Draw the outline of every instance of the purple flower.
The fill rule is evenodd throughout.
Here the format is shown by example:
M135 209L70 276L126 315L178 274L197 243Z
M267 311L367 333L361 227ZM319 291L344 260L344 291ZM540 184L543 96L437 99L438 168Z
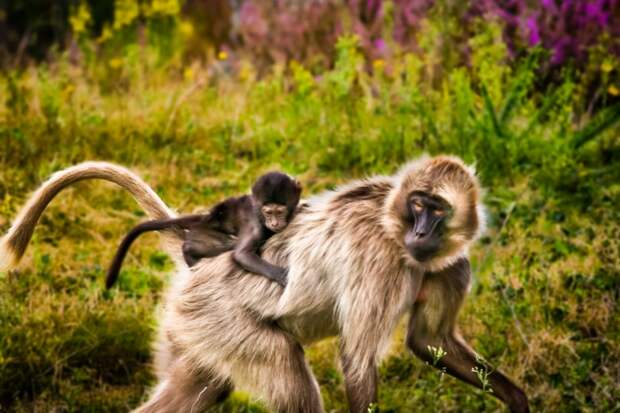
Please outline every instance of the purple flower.
M478 0L469 2L467 8L453 9L437 8L435 0L394 0L391 14L393 31L388 35L404 51L419 51L417 40L421 24L431 11L450 14L444 17L458 20L461 28L457 33L451 33L441 41L467 45L469 37L475 33L473 22L479 18L499 20L502 24L504 40L509 49L510 56L518 56L533 46L542 46L551 52L551 66L557 66L571 59L578 66L585 65L592 46L597 44L605 32L611 40L620 38L620 0ZM368 59L383 59L390 51L385 36L388 28L382 0L306 0L302 2L283 0L270 1L256 0L241 0L236 31L231 38L238 37L246 50L254 54L256 59L262 63L283 59L319 61L328 65L333 61L335 40L346 30L356 33L360 39L360 48ZM614 40L609 47L610 53L620 57L620 44ZM468 53L465 45L462 54L463 59L467 59Z
M571 39L567 36L558 40L552 47L553 52L551 59L551 63L555 65L563 63L567 57L567 52L569 51L569 47L571 43Z
M532 46L539 44L541 42L541 38L537 22L535 17L530 17L527 19L526 26L527 27L529 34L529 44Z
M386 45L385 41L381 38L380 38L373 40L373 46L377 52L378 54L383 55L386 51Z

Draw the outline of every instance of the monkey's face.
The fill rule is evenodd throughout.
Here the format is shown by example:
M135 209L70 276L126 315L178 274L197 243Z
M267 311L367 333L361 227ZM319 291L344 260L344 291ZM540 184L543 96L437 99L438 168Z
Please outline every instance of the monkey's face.
M405 245L408 251L417 261L422 262L426 261L434 257L439 251L441 247L445 220L450 214L451 210L449 204L440 197L420 191L414 191L409 194L407 201L407 207L409 218L409 223L405 235Z
M464 253L469 245L478 237L484 225L484 213L480 198L480 186L473 170L457 158L446 156L440 156L432 158L423 158L412 162L404 166L396 177L395 183L385 201L382 224L388 235L396 241L403 251L410 264L428 271L438 271L451 263L454 257Z
M270 230L277 233L283 230L287 226L289 213L287 206L285 205L274 203L269 203L263 205L260 209L264 221L264 225Z

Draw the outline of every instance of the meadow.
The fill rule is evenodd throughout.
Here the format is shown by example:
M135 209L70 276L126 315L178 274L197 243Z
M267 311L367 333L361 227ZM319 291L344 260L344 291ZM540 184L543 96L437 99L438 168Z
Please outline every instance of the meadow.
M177 61L154 47L126 46L121 58L86 56L79 64L61 52L54 60L0 72L0 229L4 232L30 192L54 171L85 160L107 160L131 167L153 186L166 203L185 213L206 207L228 196L245 192L260 173L278 168L299 177L306 197L361 176L394 172L403 163L422 154L450 153L475 165L486 191L484 198L489 214L488 231L471 252L475 283L459 319L463 334L483 357L523 385L534 412L620 412L620 196L620 105L612 93L588 108L580 79L568 69L551 82L541 82L538 74L546 53L535 49L525 58L509 64L499 25L487 24L469 40L472 51L470 65L437 65L433 47L387 60L365 58L357 36L347 35L338 38L333 65L318 74L296 60L261 71L248 60L237 61L234 66L225 52L208 63ZM106 292L103 283L105 270L121 237L145 215L128 195L106 183L86 182L64 192L45 213L20 268L0 276L0 411L124 412L138 404L153 381L149 362L159 302L171 275L172 263L159 247L157 235L147 235L133 247L116 288ZM485 391L474 389L422 363L404 348L401 330L380 370L380 408L382 412L502 412L504 407ZM327 413L347 411L335 340L327 340L307 348L307 355L318 378ZM237 392L215 412L263 412L261 404ZM595 68L604 76L618 70L604 65Z

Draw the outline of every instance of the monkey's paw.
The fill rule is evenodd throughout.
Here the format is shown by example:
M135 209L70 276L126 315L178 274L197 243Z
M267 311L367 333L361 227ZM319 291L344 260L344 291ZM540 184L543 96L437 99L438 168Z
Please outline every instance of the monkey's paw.
M287 285L288 279L288 268L280 268L274 276L274 281L281 285L284 289Z

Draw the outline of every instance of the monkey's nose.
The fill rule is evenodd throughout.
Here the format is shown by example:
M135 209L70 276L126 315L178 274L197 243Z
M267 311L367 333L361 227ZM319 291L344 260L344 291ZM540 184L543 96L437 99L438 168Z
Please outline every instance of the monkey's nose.
M281 230L286 226L278 222L274 222L276 223L272 223L271 228L272 226L272 230L277 232Z

